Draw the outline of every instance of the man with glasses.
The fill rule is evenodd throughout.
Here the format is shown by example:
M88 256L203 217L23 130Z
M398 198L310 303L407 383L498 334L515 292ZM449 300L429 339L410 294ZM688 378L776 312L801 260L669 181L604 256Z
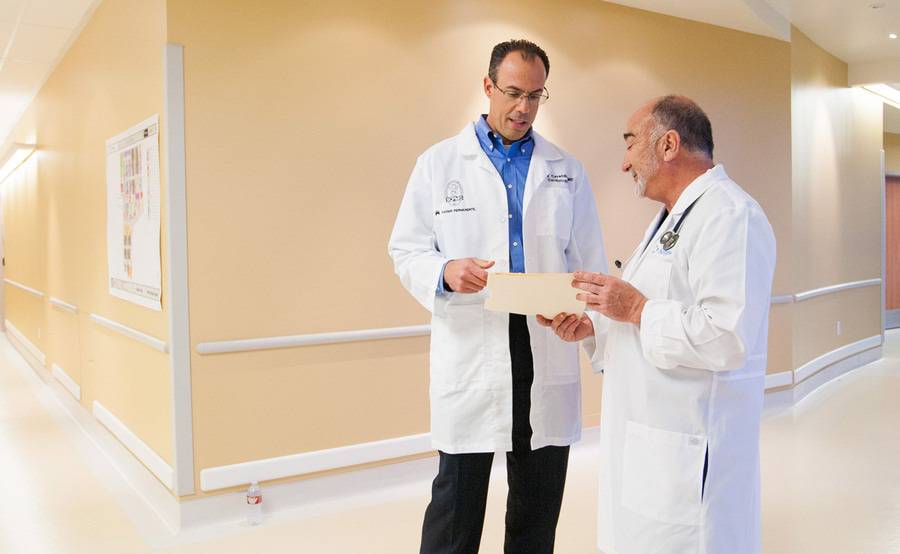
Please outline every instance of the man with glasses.
M547 101L548 56L540 47L526 40L513 40L495 45L483 86L490 105L489 112L466 126L458 135L434 145L419 157L406 189L388 247L403 286L432 314L430 365L431 432L433 446L440 452L439 467L424 520L421 548L422 553L474 553L479 551L493 452L505 452L509 490L507 499L505 551L513 553L552 552L564 487L570 445L581 437L580 375L577 345L562 340L530 316L484 311L488 271L519 272L607 271L593 192L581 164L531 129L541 104ZM590 340L585 346L591 353L597 350Z

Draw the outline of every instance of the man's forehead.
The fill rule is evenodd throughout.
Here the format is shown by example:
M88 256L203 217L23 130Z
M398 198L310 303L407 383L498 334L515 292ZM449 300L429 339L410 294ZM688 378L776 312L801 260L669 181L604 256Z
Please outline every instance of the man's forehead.
M546 79L546 73L543 63L539 57L535 56L528 60L523 59L518 52L510 52L499 65L497 69L497 73L499 78L514 80L526 80L543 84Z
M644 105L633 113L626 123L626 129L623 135L626 140L635 137L642 129L647 118L650 114L650 109L648 105Z

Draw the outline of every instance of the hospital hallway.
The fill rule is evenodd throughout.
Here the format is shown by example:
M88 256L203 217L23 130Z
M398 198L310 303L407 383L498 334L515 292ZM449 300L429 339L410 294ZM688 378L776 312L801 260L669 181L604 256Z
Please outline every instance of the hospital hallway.
M66 399L51 378L33 371L4 337L0 338L0 550L3 554L188 552L217 553L241 552L368 553L416 553L420 528L436 460L431 458L356 472L371 477L372 487L349 488L303 508L268 515L262 524L252 528L241 522L187 530L175 536L164 527L118 473L63 406ZM790 408L768 410L762 425L763 542L766 553L900 553L900 332L888 332L883 359L850 372L820 388ZM597 488L597 431L588 429L583 442L573 449L566 492L557 535L557 553L593 553ZM495 466L481 553L502 553L503 519L506 487L504 468Z

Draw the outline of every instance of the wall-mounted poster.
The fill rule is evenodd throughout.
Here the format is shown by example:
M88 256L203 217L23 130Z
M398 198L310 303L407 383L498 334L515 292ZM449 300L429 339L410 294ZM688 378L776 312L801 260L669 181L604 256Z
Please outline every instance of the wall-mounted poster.
M161 310L160 213L159 123L157 114L106 142L107 208L107 245L109 280L109 291L112 295L155 310Z

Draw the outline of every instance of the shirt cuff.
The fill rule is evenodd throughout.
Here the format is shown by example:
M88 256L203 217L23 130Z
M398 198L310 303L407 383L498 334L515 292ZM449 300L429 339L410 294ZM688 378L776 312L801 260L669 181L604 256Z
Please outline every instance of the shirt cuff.
M438 277L438 282L436 288L436 293L440 295L447 294L453 291L444 285L446 285L444 278L444 271L447 264L451 260L447 260L441 267Z

